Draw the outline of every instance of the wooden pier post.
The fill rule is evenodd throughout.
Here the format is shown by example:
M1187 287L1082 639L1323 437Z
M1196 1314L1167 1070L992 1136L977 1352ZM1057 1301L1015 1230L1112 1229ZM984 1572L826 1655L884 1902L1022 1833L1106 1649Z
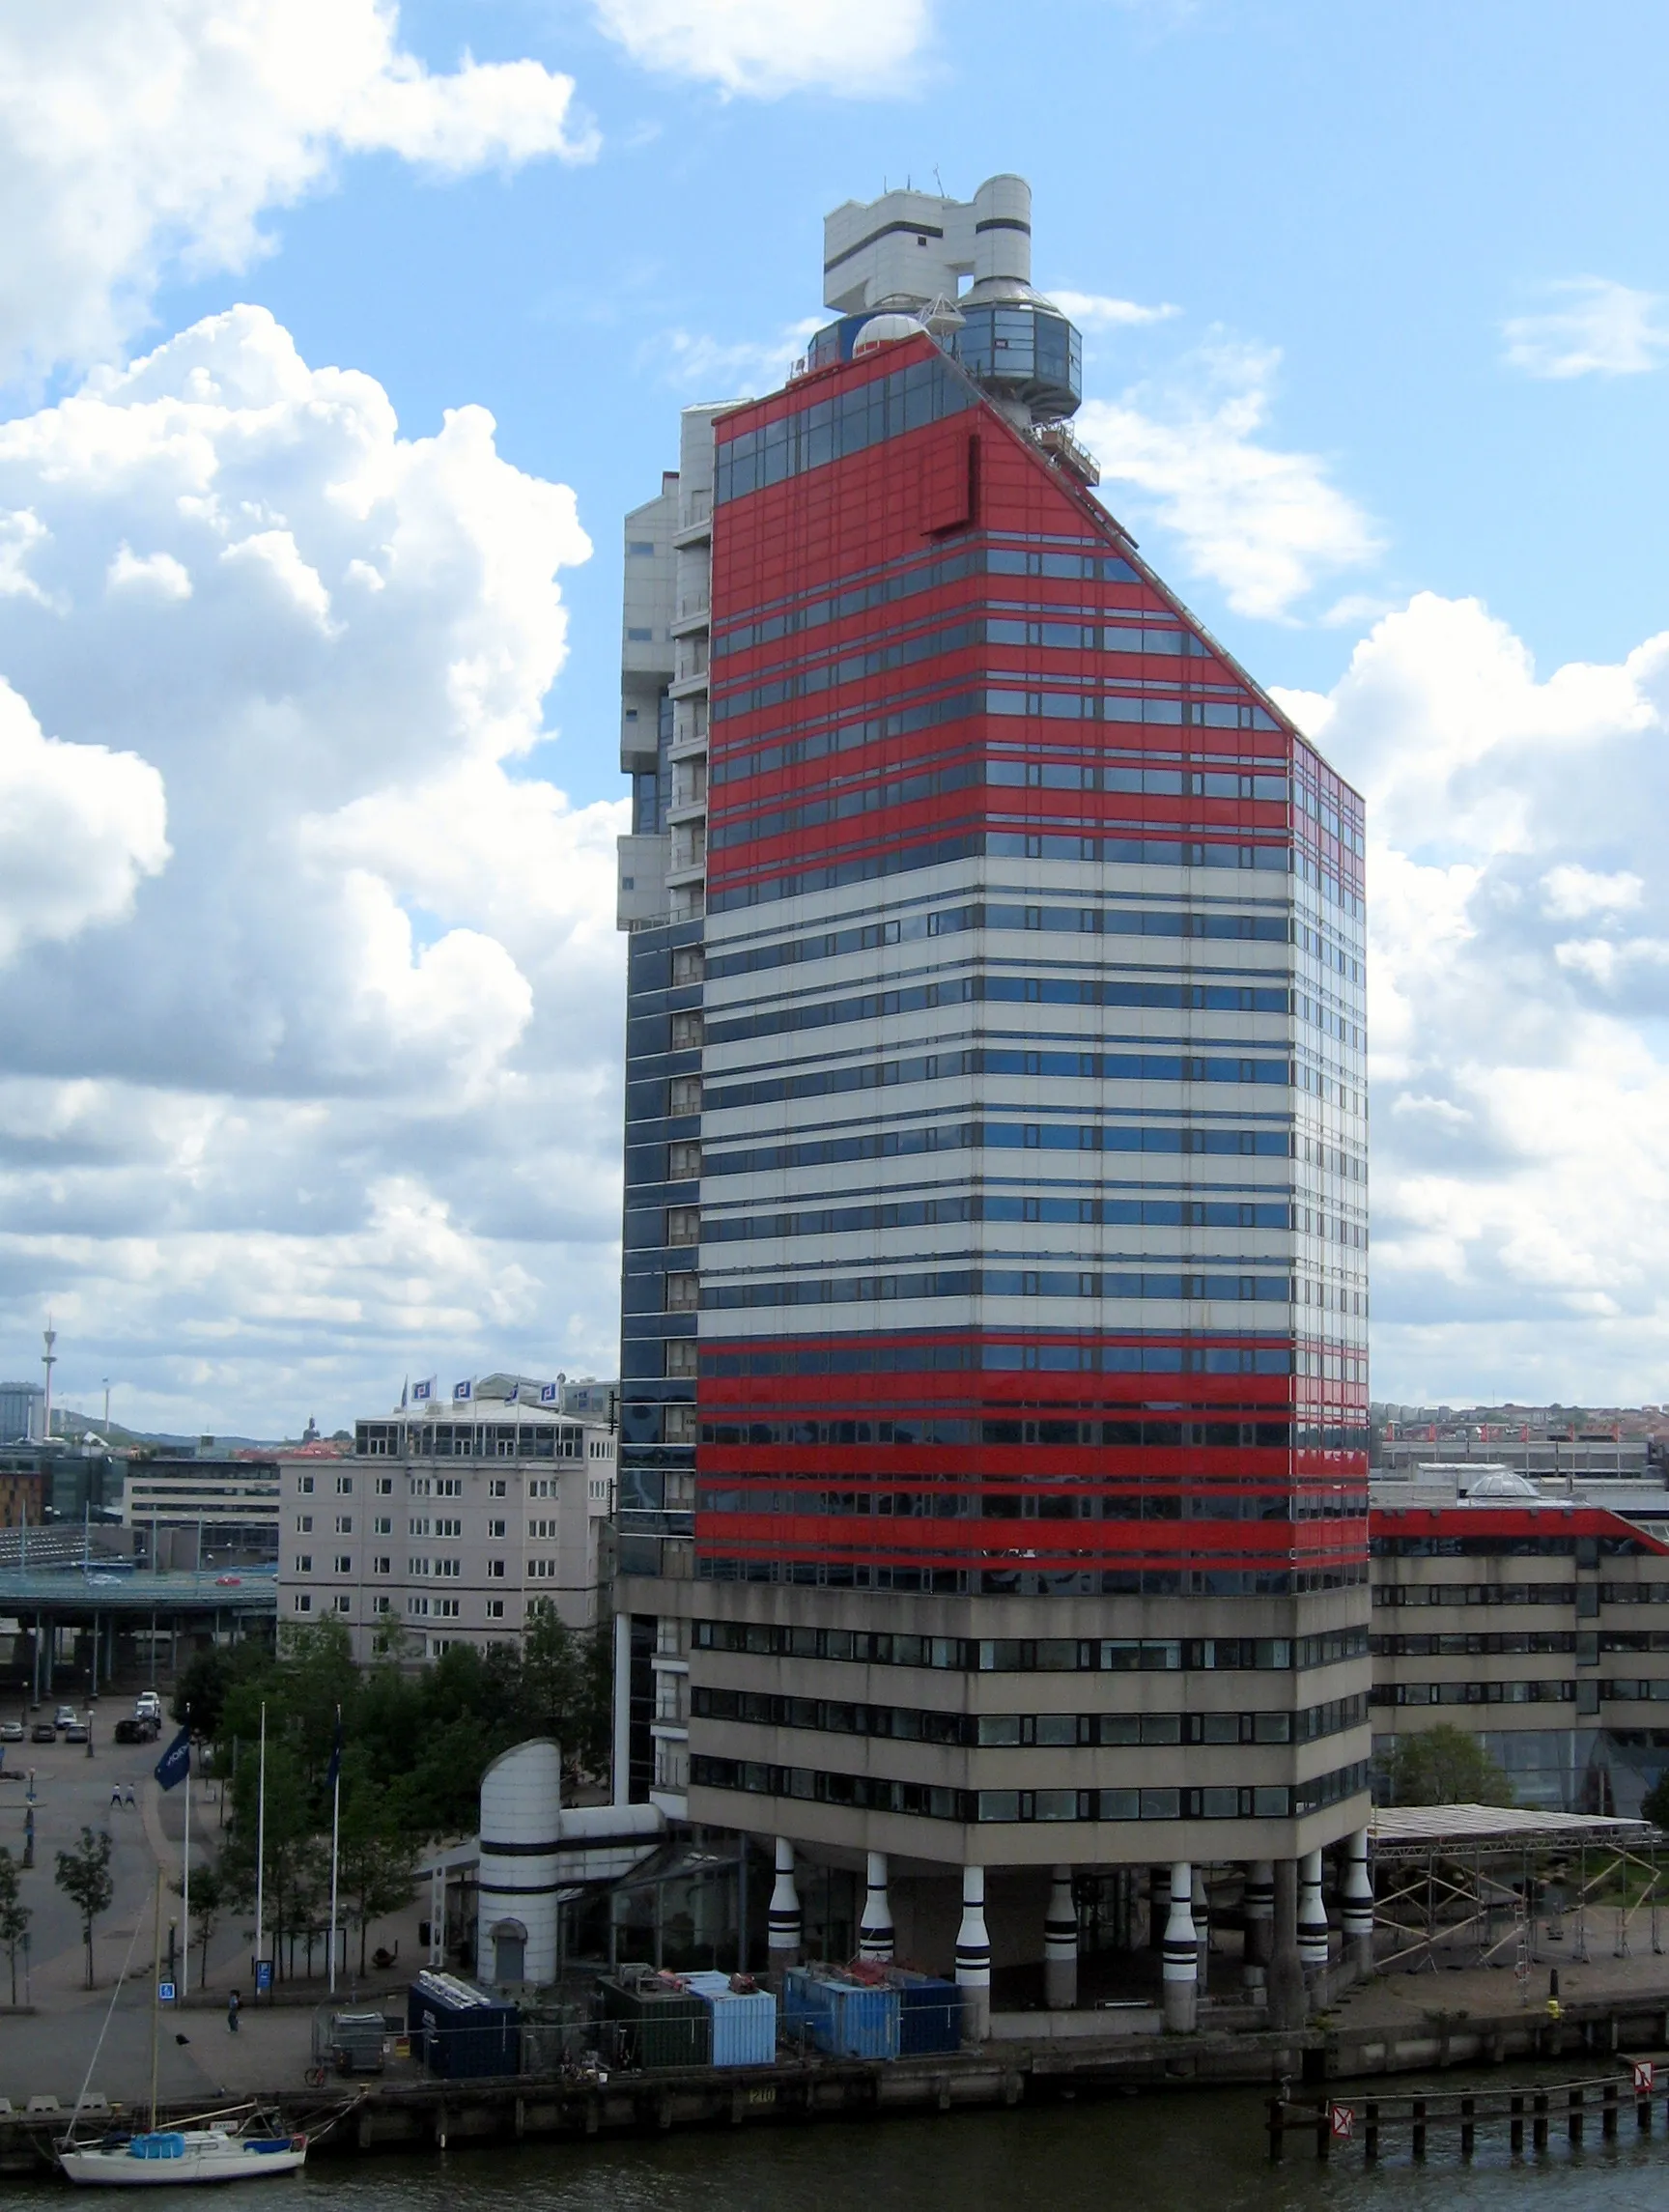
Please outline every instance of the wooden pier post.
M1607 2083L1602 2089L1602 2114L1601 2131L1603 2140L1615 2141L1618 2130L1618 2088L1615 2084Z
M1425 2159L1427 2147L1427 2101L1423 2098L1415 2098L1411 2104L1412 2129L1411 2148L1413 2158L1418 2161Z
M1463 2159L1470 2159L1474 2154L1476 2126L1475 2122L1476 2101L1472 2096L1463 2096L1459 2103L1460 2120L1460 2152Z
M1366 2160L1371 2163L1377 2160L1379 2147L1379 2107L1376 2100L1369 2100L1365 2109L1364 2147Z
M1549 2127L1549 2099L1546 2092L1536 2092L1533 2098L1532 2137L1533 2148L1537 2153L1545 2152L1548 2146Z
M1568 2135L1571 2145L1579 2145L1583 2139L1584 2117L1583 2110L1584 2092L1579 2088L1572 2088L1569 2094Z
M1287 2099L1283 2093L1268 2099L1268 2119L1269 2156L1272 2163L1281 2163L1284 2156L1284 2138L1286 2119Z
M1510 2103L1510 2148L1513 2154L1522 2153L1524 2142L1524 2099L1522 2093L1513 2093Z

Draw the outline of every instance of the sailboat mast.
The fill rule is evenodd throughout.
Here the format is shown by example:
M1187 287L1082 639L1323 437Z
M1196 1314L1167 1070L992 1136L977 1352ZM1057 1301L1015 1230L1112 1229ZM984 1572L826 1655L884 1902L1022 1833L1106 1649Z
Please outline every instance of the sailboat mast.
M157 2123L158 2062L162 1948L161 1921L163 1876L159 1865L156 1879L154 1910L154 1954L151 2061L150 2129L154 2134Z

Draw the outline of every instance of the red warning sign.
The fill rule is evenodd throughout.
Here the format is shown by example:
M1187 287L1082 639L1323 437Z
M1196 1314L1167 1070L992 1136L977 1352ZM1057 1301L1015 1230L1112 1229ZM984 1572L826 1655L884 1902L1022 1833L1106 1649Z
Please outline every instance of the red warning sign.
M1633 2090L1636 2096L1648 2096L1652 2094L1655 2086L1655 2062L1649 2059L1637 2059L1632 2062Z
M1346 2141L1353 2137L1354 2110L1351 2106L1332 2101L1329 2106L1329 2121L1331 2137L1334 2141Z

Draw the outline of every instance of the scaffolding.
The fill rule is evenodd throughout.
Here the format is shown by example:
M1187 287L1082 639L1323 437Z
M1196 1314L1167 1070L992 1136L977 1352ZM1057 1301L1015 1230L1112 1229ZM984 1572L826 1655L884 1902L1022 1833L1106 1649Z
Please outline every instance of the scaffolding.
M1529 2003L1531 1968L1548 1958L1588 1963L1590 1926L1612 1897L1614 1957L1630 1957L1635 1930L1649 1925L1652 1952L1660 1954L1661 1834L1650 1822L1468 1804L1389 1808L1378 1809L1369 1829L1374 1886L1375 1963L1380 1971L1436 1971L1440 1965L1512 1965L1521 2002Z

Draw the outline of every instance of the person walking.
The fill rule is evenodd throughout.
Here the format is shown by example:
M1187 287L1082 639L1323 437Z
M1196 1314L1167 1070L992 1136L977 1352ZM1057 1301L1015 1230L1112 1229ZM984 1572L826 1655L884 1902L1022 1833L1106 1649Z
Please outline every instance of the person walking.
M125 1804L130 1808L135 1806L135 1800L133 1784L130 1780L126 1784Z
M234 2034L240 2033L240 2001L238 1990L234 1989L229 1994L227 2008L227 2020L229 2031Z
M112 1806L120 1808L123 1802L121 1784L113 1782L110 1802Z

